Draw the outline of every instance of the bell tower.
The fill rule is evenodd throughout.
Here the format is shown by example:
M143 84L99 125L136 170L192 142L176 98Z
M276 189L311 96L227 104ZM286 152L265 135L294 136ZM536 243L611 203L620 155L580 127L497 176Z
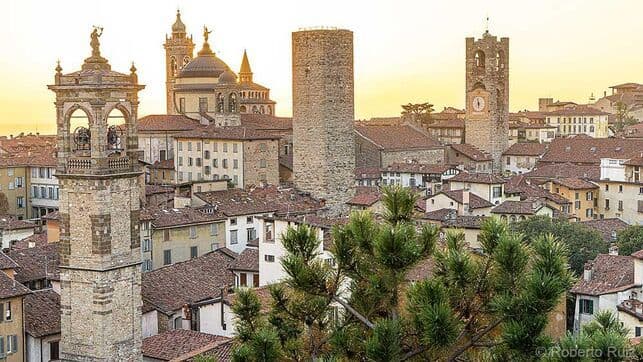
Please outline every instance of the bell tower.
M185 24L181 21L181 15L179 10L177 10L175 23L172 26L172 34L169 38L166 34L166 39L164 46L166 53L166 108L167 114L178 114L178 108L173 104L174 100L172 93L175 78L184 66L193 59L193 54L195 45L192 40L192 36L187 37L186 28Z
M138 84L136 69L133 64L128 75L112 71L108 61L100 55L99 42L103 28L94 28L91 37L92 55L84 61L81 70L63 75L60 64L56 67L55 82L47 87L56 94L57 136L58 155L56 175L60 183L61 359L67 361L122 361L141 360L141 260L139 236L140 179L141 171L137 161L142 153L138 149L137 122L138 92L145 87ZM113 124L114 119L122 120L120 124Z
M501 155L508 148L509 86L509 39L504 37L499 40L486 30L481 39L466 38L466 108L465 131L465 142L491 154L494 161L494 172L502 172Z

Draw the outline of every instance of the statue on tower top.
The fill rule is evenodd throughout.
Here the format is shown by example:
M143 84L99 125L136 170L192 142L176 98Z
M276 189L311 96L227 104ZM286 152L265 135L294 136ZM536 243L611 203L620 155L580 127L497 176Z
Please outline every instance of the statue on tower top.
M91 40L90 44L92 48L92 56L95 57L100 57L100 48L99 50L100 45L99 38L102 35L103 31L103 27L93 26L93 30L90 36L91 36Z
M203 37L204 35L204 40L207 44L209 38L209 34L213 32L210 30L208 30L207 26L204 26L204 30Z

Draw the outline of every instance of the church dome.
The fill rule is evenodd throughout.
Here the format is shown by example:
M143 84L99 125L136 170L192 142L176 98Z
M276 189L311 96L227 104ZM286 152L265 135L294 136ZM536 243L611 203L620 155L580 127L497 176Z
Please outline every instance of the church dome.
M226 83L224 84L236 83L236 76L233 72L228 69L229 70L224 71L219 77L219 83Z
M217 78L224 72L229 69L226 63L217 57L212 53L208 54L200 54L186 65L179 73L179 78L201 77L210 78Z

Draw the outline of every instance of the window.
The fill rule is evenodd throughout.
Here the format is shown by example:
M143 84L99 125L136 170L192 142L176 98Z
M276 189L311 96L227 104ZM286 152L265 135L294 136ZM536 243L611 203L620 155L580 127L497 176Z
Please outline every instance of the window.
M185 98L180 98L179 101L179 111L180 113L184 113L185 111Z
M142 263L142 271L144 272L151 271L152 269L152 261L149 259L144 259Z
M161 161L166 160L167 155L167 151L165 150L160 150L159 153L159 158Z
M256 239L257 235L256 234L256 229L254 228L247 228L247 240L250 241Z
M593 209L589 208L590 209L586 209L586 217L591 218L593 217Z
M54 190L54 188L52 187L48 187L48 193L49 199L55 199Z
M238 242L238 231L236 230L231 230L230 233L230 244L237 244Z
M174 329L182 329L182 325L183 319L182 317L178 317L174 319L174 324L173 322Z
M253 216L248 216L246 219L246 223L248 224L252 224L254 221L254 220Z
M228 167L228 162L227 162L228 160L227 159L223 159L222 162L222 167L225 169L229 168Z
M40 187L40 192L41 198L47 198L47 188L43 186Z
M198 255L198 248L197 246L193 246L191 247L190 248L190 258L196 258Z
M147 238L146 237L143 241L142 250L143 252L147 252L151 251L152 246L151 239Z
M201 150L201 143L199 142L197 142L196 145L197 148L196 148L199 153Z
M170 230L168 229L169 230L164 230L163 233L163 240L165 241L169 241L170 239Z
M266 223L265 226L264 235L265 233L265 240L266 242L273 241L273 224L271 223Z
M580 299L580 313L585 314L593 314L593 302L592 300L584 299Z
M171 254L171 250L164 250L163 254L164 258L164 265L170 265L172 262Z
M263 160L260 160L260 168L266 168L266 165L267 163L265 159L261 159Z
M59 341L53 341L49 343L50 355L50 360L58 360L59 358Z
M211 170L210 166L206 166L205 165L204 170L205 175L209 175L211 174Z
M623 185L619 185L619 191L617 192L622 193L623 191Z
M267 262L274 262L275 260L275 259L274 255L270 255L266 254L264 257L264 260Z
M233 143L233 153L237 153L238 151L238 145L237 143Z
M24 208L24 198L23 196L19 196L16 198L16 202L17 208Z
M187 145L188 146L187 149L188 151L192 151L192 142L189 142L188 140Z
M211 250L213 251L219 249L219 243L212 243L211 246Z
M183 159L182 157L178 157L178 166L183 166Z
M587 192L586 195L586 200L589 201L593 200L593 192L589 191L591 192Z
M576 200L574 206L576 210L577 208L577 210L581 208L581 202L580 200Z
M227 143L223 143L223 152L227 152L226 153L228 152L228 145Z
M188 157L188 166L193 166L193 159L192 157Z
M605 209L608 210L610 209L610 201L609 199L605 199Z
M8 335L6 339L7 339L7 354L12 354L17 352L18 343L17 340L17 335Z
M234 185L238 185L238 175L233 175L233 181L232 181Z
M213 236L217 236L218 234L218 225L216 224L211 224L210 227L210 235Z
M258 146L259 151L261 152L265 152L267 150L267 146L266 143L260 143ZM287 156L288 152L288 145L285 145L285 153Z
M204 113L208 111L208 102L207 98L203 97L200 97L199 100L199 112Z
M605 184L605 191L609 191L609 184Z
M32 194L31 196L35 198L40 198L40 191L39 187L35 186L32 186Z
M247 278L246 273L240 273L240 278L239 285L242 287L246 287L247 285Z
M12 313L11 302L6 302L5 320L7 321L11 321L12 319Z
M189 229L189 237L193 239L197 237L197 231L196 226L191 226Z
M234 159L233 162L233 169L238 169L238 159Z
M213 158L212 165L214 168L218 168L218 160L215 158L214 160Z
M639 326L635 327L635 337L640 337L641 335L642 327L637 327Z
M210 152L209 150L205 150L204 153L204 159L210 159Z
M510 165L511 163L510 158L508 155L506 158L506 165Z
M259 280L259 274L255 273L253 275L253 285L254 287L258 287L260 283Z
M233 225L237 225L237 220L236 218L232 218L231 220L230 218L230 224Z
M577 191L575 194L575 200L579 200L580 196L579 198L579 194Z
M12 168L8 168L7 171L7 176L13 176L14 174L14 169Z
M22 188L24 185L24 178L22 177L16 177L15 182L15 187L18 188Z
M196 165L197 167L201 167L201 165L202 167L201 158L196 158Z
M178 147L178 151L182 151L183 150L182 143L183 142L177 142Z
M502 196L502 186L494 186L493 189L493 198L498 198Z

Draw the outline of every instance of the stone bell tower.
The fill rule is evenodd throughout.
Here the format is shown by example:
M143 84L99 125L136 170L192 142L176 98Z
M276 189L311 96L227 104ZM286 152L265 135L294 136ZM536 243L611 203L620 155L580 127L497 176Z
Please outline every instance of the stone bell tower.
M167 114L177 114L177 107L173 104L174 100L172 92L174 81L180 70L193 59L194 45L191 35L187 37L186 26L182 21L180 11L177 9L176 19L172 27L172 34L169 38L166 34L166 40L164 44L166 55L165 59L166 63L166 108Z
M466 108L465 131L465 142L491 154L494 161L494 173L502 170L501 159L502 153L508 148L509 87L509 39L504 37L499 40L486 30L481 39L466 38Z
M60 183L60 205L61 359L68 361L129 361L142 359L141 346L141 285L139 231L139 176L141 172L138 162L141 153L138 149L136 128L138 100L138 92L145 87L139 84L133 64L129 75L112 71L108 61L100 55L99 41L103 28L94 28L91 37L92 55L85 60L81 70L66 74L57 66L54 84L47 87L56 93L57 131L57 166L56 175ZM109 126L110 114L116 114L126 122L117 126ZM87 124L72 128L72 123L78 118L86 119Z

